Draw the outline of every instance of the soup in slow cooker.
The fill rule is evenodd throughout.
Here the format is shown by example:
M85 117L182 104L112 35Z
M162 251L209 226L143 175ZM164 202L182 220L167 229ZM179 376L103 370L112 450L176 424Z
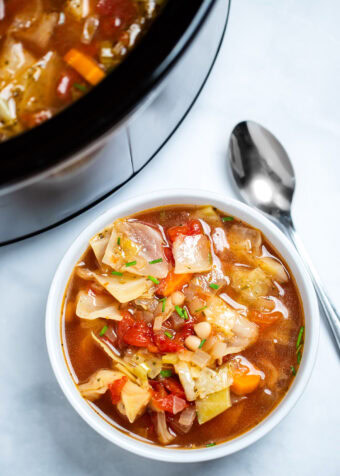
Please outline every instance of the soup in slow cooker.
M48 119L68 105L81 97L104 78L114 68L119 64L150 24L159 11L162 0L0 0L0 141L4 141L12 136L37 125Z
M80 393L96 411L115 427L137 438L156 444L186 448L210 447L240 435L255 426L277 406L288 390L296 374L302 357L304 337L304 321L302 305L294 279L285 263L260 231L209 206L173 206L150 210L117 220L92 238L87 249L74 269L66 289L61 320L63 343L67 365Z

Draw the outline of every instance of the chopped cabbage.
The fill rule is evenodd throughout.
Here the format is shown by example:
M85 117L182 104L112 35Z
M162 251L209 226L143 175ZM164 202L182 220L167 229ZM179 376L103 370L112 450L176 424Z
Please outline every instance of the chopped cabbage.
M227 236L231 251L237 255L243 258L247 258L252 259L253 256L258 256L260 255L262 240L261 233L257 230L248 228L241 225L235 224L230 229Z
M225 366L215 371L209 368L204 368L200 373L199 377L195 383L198 394L200 398L204 398L208 395L219 391L225 388L230 386L232 383L232 378L230 374L227 366Z
M212 263L211 245L207 236L203 235L193 235L191 236L179 235L173 243L173 249L172 249L175 262L175 274L195 273L209 271L212 269Z
M219 415L231 407L230 391L229 387L221 390L215 393L212 393L203 399L196 400L196 404L197 416L199 424L203 424Z
M137 277L130 274L126 272L123 276L107 275L101 275L97 273L94 273L94 277L98 283L102 285L105 289L121 303L125 303L136 299L148 291L148 289L152 286L152 282L148 280L144 277Z
M133 423L138 416L144 411L151 398L150 392L146 389L142 388L130 381L128 381L124 386L122 390L121 397L127 417L130 423Z
M274 280L280 283L284 283L288 281L288 276L284 267L279 261L273 258L269 257L264 257L257 260L258 266L268 275Z
M97 234L90 239L90 244L98 262L101 265L103 257L104 257L105 251L109 241L112 229L112 227L107 227Z
M122 320L122 316L118 309L118 304L112 302L112 298L108 296L97 296L89 294L83 291L81 291L78 295L76 311L76 315L81 318L92 320L93 319L101 318L112 319L118 321Z
M211 296L208 300L206 309L203 311L206 317L207 321L214 325L227 336L229 336L233 333L231 331L234 325L236 319L238 315L238 312L232 308L218 296Z
M82 396L87 399L93 401L101 397L108 389L108 385L118 379L123 378L123 373L112 370L102 369L95 372L86 383L78 385L78 388Z
M176 373L178 374L179 378L184 390L186 397L187 401L194 401L196 398L195 384L192 376L190 370L189 364L183 361L179 361L174 365Z
M258 267L254 269L252 269L241 267L234 267L231 274L231 285L234 289L240 293L240 296L244 301L249 302L255 301L258 297L263 296L267 296L272 286L272 283L270 279L261 268Z

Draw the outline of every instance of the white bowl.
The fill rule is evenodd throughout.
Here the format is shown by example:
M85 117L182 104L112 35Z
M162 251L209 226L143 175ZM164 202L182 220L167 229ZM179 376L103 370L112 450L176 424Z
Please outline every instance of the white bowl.
M309 379L313 367L317 349L319 328L319 312L314 289L298 254L283 233L259 212L233 199L207 191L189 190L161 191L143 195L118 204L100 216L81 233L65 254L55 274L49 293L46 312L46 335L49 357L58 382L69 401L82 418L95 430L110 441L131 452L152 459L171 462L196 462L214 459L231 454L255 442L276 426L291 409L301 395ZM228 214L237 217L256 228L260 229L286 261L294 276L302 298L305 316L305 340L303 357L296 377L288 392L279 405L262 421L249 431L236 438L214 447L198 449L178 449L164 448L140 441L121 432L99 416L81 396L74 383L65 362L61 344L60 314L66 285L74 266L87 247L90 238L115 219L147 209L171 204L180 204L211 205Z

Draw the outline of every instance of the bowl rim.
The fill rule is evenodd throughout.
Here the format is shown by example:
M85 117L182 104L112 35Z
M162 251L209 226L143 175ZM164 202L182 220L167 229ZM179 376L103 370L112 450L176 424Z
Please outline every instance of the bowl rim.
M47 300L45 329L48 354L54 372L60 386L68 400L80 416L95 430L104 437L122 448L140 456L160 461L171 462L199 462L215 459L232 454L250 445L273 429L291 410L302 394L309 380L314 364L317 352L319 331L319 310L313 285L300 257L285 235L263 214L239 201L207 190L185 189L170 189L136 196L111 207L86 226L69 248L61 260L53 278ZM304 351L298 372L288 391L281 401L267 417L249 431L233 439L209 448L190 449L164 448L144 442L128 435L115 428L96 412L91 407L81 396L74 383L63 355L60 330L60 313L63 296L72 269L86 248L89 240L92 236L117 218L132 214L150 208L174 204L181 205L211 205L260 229L269 241L282 256L291 270L299 290L303 304L305 317L305 336Z

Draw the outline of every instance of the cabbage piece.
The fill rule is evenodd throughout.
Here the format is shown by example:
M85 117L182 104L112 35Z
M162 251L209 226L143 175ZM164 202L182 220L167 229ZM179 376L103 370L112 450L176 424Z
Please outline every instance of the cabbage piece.
M4 41L0 57L0 84L9 82L17 75L21 74L35 62L34 56L27 51L23 46L22 43L17 41L10 36L7 36L6 40Z
M219 391L230 386L232 383L232 378L230 374L227 366L224 366L215 371L209 368L204 368L200 373L198 378L195 382L196 387L198 394L200 398L204 398L208 395Z
M209 271L212 269L212 258L210 241L206 235L193 235L191 236L179 235L173 243L173 247L172 249L175 262L175 274L195 273Z
M167 444L171 442L175 437L175 435L171 434L168 429L166 421L165 412L157 412L156 419L156 430L159 441L163 444Z
M232 337L228 339L228 344L227 342L229 348L240 348L244 349L255 342L258 336L258 326L254 323L249 320L245 317L238 313L236 318L232 329L233 335ZM230 351L226 353L235 353Z
M231 273L231 285L235 290L239 292L241 298L248 303L254 301L261 296L267 296L272 286L272 280L268 277L264 271L258 267L254 269L252 269L241 267L234 267Z
M98 262L101 265L103 257L104 257L105 251L109 241L112 230L112 226L104 229L100 232L91 238L89 242L95 255Z
M101 318L112 319L118 321L122 320L122 316L118 309L118 304L112 302L112 298L108 296L95 295L91 294L81 291L78 295L77 302L76 313L78 317L86 319L94 319Z
M258 266L268 275L274 280L280 283L284 283L288 281L288 276L285 268L282 263L275 259L271 257L264 257L257 260Z
M137 265L129 266L128 271L135 274L145 276L151 275L156 278L165 278L169 271L169 264L164 253L163 246L165 243L161 234L158 230L146 224L135 221L131 222L125 220L115 222L111 237L104 255L103 262L108 265L119 271L126 271L125 263L135 261ZM161 262L150 264L151 261L162 259Z
M19 39L34 45L36 47L43 49L47 48L49 42L51 38L58 21L59 15L55 12L51 13L45 13L29 28L18 32L15 36Z
M174 365L176 373L177 373L181 383L185 392L186 398L189 401L194 401L196 398L195 384L191 374L189 365L183 361L179 361Z
M227 336L229 336L233 333L231 331L238 316L238 312L232 308L219 297L217 296L211 296L207 302L207 307L203 311L208 322L214 325Z
M203 424L219 415L231 407L230 392L229 387L228 387L207 396L203 399L196 400L196 406L198 422L199 424Z
M97 273L94 273L94 277L98 283L104 287L107 291L121 303L125 303L136 299L146 293L152 285L151 281L144 277L137 277L130 274L126 273L122 276L114 276L116 275L109 276L101 275Z
M115 363L115 364L119 364L127 368L129 372L133 371L133 367L127 363L117 355L116 355L106 342L96 336L94 332L91 332L91 335L94 340Z
M30 0L25 2L21 9L15 16L10 27L10 31L16 31L29 28L40 18L43 13L43 5L42 0Z
M128 381L124 386L122 390L121 397L127 417L130 423L133 423L138 416L144 411L151 398L151 393L146 389L140 387L132 382Z
M95 372L86 383L78 385L78 388L82 396L87 399L93 401L101 397L108 389L108 385L112 383L116 380L122 378L124 375L120 372L112 370L101 369Z
M227 236L229 245L232 252L238 256L251 260L255 256L259 256L261 253L261 248L262 240L261 233L257 230L252 229L241 225L235 224L230 229Z
M210 206L205 206L201 208L200 208L193 213L193 216L198 219L202 219L208 223L214 226L217 226L221 224L221 219L220 217L213 207L209 205Z

